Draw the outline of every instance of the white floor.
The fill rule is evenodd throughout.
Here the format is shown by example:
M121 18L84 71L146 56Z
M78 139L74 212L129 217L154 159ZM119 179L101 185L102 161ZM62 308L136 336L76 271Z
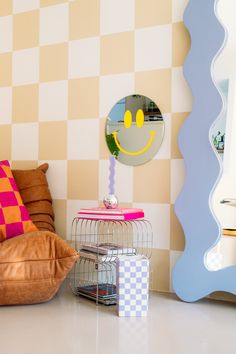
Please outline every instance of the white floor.
M73 295L68 288L68 286L64 286L56 297L48 303L36 305L3 307L0 308L0 354L112 354L209 354L236 354L236 304L205 300L192 304L181 302L170 295L156 294L151 294L148 318L120 318L116 315L115 306L107 307L101 305L97 307L93 302Z

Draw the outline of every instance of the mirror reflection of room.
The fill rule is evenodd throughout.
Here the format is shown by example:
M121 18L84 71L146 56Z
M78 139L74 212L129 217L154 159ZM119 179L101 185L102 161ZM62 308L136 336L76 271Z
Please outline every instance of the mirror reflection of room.
M236 65L236 31L235 12L231 10L235 8L235 0L219 0L217 11L219 19L225 27L228 35L227 36L225 46L215 63L213 72L214 79L224 102L224 108L211 130L210 134L213 143L222 162L222 176L213 194L212 202L212 206L217 218L220 223L222 231L222 236L219 243L211 253L217 255L218 264L214 266L220 268L236 264L236 171L236 138Z
M113 155L115 155L118 161L124 164L133 166L145 163L151 160L156 154L161 146L164 134L164 122L161 112L156 103L149 98L142 95L135 94L123 98L116 103L108 115L106 127L106 140L108 148Z

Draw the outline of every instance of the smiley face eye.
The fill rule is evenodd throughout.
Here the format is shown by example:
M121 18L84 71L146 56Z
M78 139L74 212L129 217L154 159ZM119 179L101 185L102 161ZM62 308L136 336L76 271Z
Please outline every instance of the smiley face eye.
M144 114L142 109L139 109L136 114L136 123L138 128L141 128L143 126L144 122Z
M130 127L132 123L132 115L130 110L127 110L124 115L124 124L126 128L130 128Z

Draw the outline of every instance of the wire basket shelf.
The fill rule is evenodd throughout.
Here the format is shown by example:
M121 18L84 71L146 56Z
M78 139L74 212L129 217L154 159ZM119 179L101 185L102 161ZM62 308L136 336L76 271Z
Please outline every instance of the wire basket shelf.
M144 219L138 219L126 221L114 220L90 220L77 217L72 221L71 234L71 240L76 250L80 253L80 257L75 265L71 275L71 287L74 294L84 296L99 303L107 305L111 305L116 303L116 264L119 257L125 255L143 255L150 259L152 250L153 240L153 234L150 222Z

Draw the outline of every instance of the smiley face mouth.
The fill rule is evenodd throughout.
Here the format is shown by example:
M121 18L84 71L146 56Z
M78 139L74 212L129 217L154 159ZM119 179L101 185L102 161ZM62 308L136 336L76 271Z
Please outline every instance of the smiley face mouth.
M144 148L138 151L134 152L130 152L122 148L119 143L117 139L117 132L113 132L112 134L114 138L116 144L120 151L127 155L131 156L135 156L144 153L151 145L153 143L154 137L156 133L155 131L151 131L150 134L150 138L148 142Z

